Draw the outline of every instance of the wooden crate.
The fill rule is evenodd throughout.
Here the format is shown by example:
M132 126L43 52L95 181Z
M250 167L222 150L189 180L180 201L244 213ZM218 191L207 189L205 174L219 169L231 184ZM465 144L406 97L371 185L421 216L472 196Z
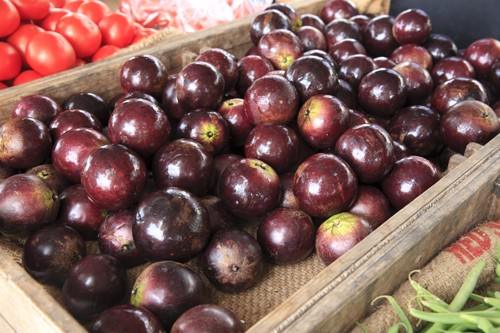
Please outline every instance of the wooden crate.
M249 321L249 332L303 332L314 331L337 332L345 330L356 320L364 316L371 298L381 293L389 292L403 281L408 271L420 266L438 252L440 248L482 219L486 213L485 208L491 195L494 183L500 172L500 135L465 161L454 158L455 164L462 162L445 177L410 205L399 212L351 251L325 269L315 256L296 266L273 266L259 285L248 292L231 296L216 294L216 301L222 304L246 304L258 300L253 318L263 318L257 322ZM21 96L36 93L49 95L61 101L76 92L91 91L110 99L120 91L118 76L119 67L131 55L148 53L158 56L166 63L170 73L180 69L186 58L205 47L222 47L240 56L250 46L248 28L251 17L188 36L176 36L143 50L134 50L111 59L72 70L25 85L0 92L0 121L7 119L13 105ZM19 264L20 245L0 237L0 332L40 332L85 332L84 328L58 303L59 293L52 288L44 287L31 278ZM362 12L377 13L388 12L389 0L356 0ZM325 1L300 0L292 4L300 12L317 12ZM278 281L289 285L285 292L275 289ZM301 280L297 282L297 268L308 271L308 275L302 275ZM274 301L266 304L266 296Z

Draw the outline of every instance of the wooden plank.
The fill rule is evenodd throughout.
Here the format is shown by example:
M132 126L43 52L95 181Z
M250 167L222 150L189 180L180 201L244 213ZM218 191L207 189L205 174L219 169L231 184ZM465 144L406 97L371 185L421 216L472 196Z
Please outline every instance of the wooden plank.
M119 78L119 70L122 63L132 56L142 54L150 54L158 56L166 65L170 73L177 72L182 66L184 53L189 52L197 54L202 47L221 47L240 56L250 47L249 26L254 17L248 17L239 20L205 30L201 32L185 35L177 35L171 36L153 45L143 49L124 52L105 60L76 68L23 85L6 89L0 91L0 122L5 121L9 116L13 106L20 97L32 94L42 94L50 96L60 102L73 94L81 92L92 92L102 95L105 99L110 100L120 91ZM376 13L389 12L389 0L354 0L362 12ZM315 0L297 0L290 3L300 13L318 13L325 1Z
M318 276L271 313L251 328L249 332L342 332L367 314L371 300L378 295L389 293L407 277L408 272L421 266L429 260L443 247L486 217L494 185L500 175L500 134L465 162L459 165L425 193L395 215L353 249L322 271Z
M17 332L44 333L83 333L87 331L58 303L54 300L40 284L30 277L22 267L12 259L11 255L7 249L0 247L0 256L2 264L0 266L0 311L4 320Z

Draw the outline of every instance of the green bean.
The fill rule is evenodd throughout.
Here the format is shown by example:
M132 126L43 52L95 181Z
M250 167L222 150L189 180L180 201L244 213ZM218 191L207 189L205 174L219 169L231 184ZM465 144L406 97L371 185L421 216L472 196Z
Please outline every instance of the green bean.
M441 306L438 302L428 301L422 300L421 303L427 308L434 312L441 313L445 313L450 312L447 307L445 307Z
M449 330L453 330L462 332L466 330L469 330L477 328L477 326L473 324L467 323L463 323L459 324L456 324L449 327Z
M483 300L485 300L485 303L490 305L499 310L500 310L500 300L495 298L487 297Z
M500 284L500 277L497 277L494 279L495 283Z
M494 328L492 324L486 319L464 314L459 315L464 319L472 323L476 324L479 329L486 333L489 333L490 330Z
M495 298L500 299L500 292L495 292L494 295Z
M412 279L411 275L416 272L420 272L418 271L411 271L408 277L410 285L411 285L417 294L417 296L421 296L426 297L440 303L441 306L448 306L448 304L433 294L414 280Z
M479 277L486 264L484 260L480 260L475 264L471 270L467 275L461 287L449 306L449 310L455 312L461 310L469 298L476 286Z
M411 309L410 314L416 318L429 322L435 323L450 324L457 324L464 323L464 320L468 320L471 318L475 320L481 319L485 319L490 321L493 323L500 323L500 312L494 311L485 311L465 312L431 313L413 309Z
M377 301L377 300L382 298L387 300L393 309L394 311L398 316L401 322L401 324L404 328L407 333L413 333L413 328L408 318L402 309L394 298L395 297L383 295L376 298L372 301L372 304Z
M499 277L500 277L500 264L497 264L495 270L496 276Z
M392 326L388 329L387 333L399 333L399 329L401 326L405 327L400 323L398 323Z
M361 323L357 322L356 321L356 326L364 333L368 333L368 332L365 326L364 327Z
M497 243L495 246L495 257L498 263L500 263L500 243Z

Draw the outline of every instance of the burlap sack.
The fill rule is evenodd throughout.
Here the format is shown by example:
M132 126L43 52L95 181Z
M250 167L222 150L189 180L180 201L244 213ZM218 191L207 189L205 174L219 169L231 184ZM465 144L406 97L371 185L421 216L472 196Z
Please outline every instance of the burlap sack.
M468 233L439 254L419 272L412 275L413 279L434 294L449 303L458 291L463 282L465 277L475 263L482 258L486 261L486 266L481 275L478 282L478 287L488 284L494 279L496 263L494 257L495 245L500 243L500 221L492 221L481 225ZM400 321L398 316L386 302L381 301L381 303L375 312L360 323L366 332L373 333L380 333L385 332L394 324ZM409 314L410 307L415 306L415 291L406 280L393 295L415 327L416 321ZM350 333L363 333L362 329L357 325Z

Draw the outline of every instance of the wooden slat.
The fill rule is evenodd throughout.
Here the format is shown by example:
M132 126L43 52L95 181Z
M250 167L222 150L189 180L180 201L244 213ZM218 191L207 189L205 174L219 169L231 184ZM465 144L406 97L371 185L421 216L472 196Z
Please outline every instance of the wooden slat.
M253 18L248 17L196 33L185 35L175 35L144 49L121 53L114 57L73 69L23 85L6 89L0 91L0 122L4 121L9 117L12 107L21 96L32 94L44 94L52 97L60 102L73 94L81 92L93 92L101 95L108 100L115 96L120 90L119 81L119 71L121 64L133 55L146 54L152 54L158 56L166 65L170 72L177 72L183 64L183 54L187 52L198 53L202 47L218 47L223 48L240 56L251 46L249 35L249 26ZM389 12L389 0L354 0L362 12L375 13ZM300 13L311 13L318 12L325 1L316 0L297 0L290 3Z
M381 226L353 249L325 269L312 281L291 297L283 304L251 328L249 332L255 333L264 332L341 332L347 329L366 314L372 299L379 295L389 293L405 279L410 271L422 266L442 248L475 224L486 218L494 185L500 175L500 134L479 151L458 166L431 188Z

